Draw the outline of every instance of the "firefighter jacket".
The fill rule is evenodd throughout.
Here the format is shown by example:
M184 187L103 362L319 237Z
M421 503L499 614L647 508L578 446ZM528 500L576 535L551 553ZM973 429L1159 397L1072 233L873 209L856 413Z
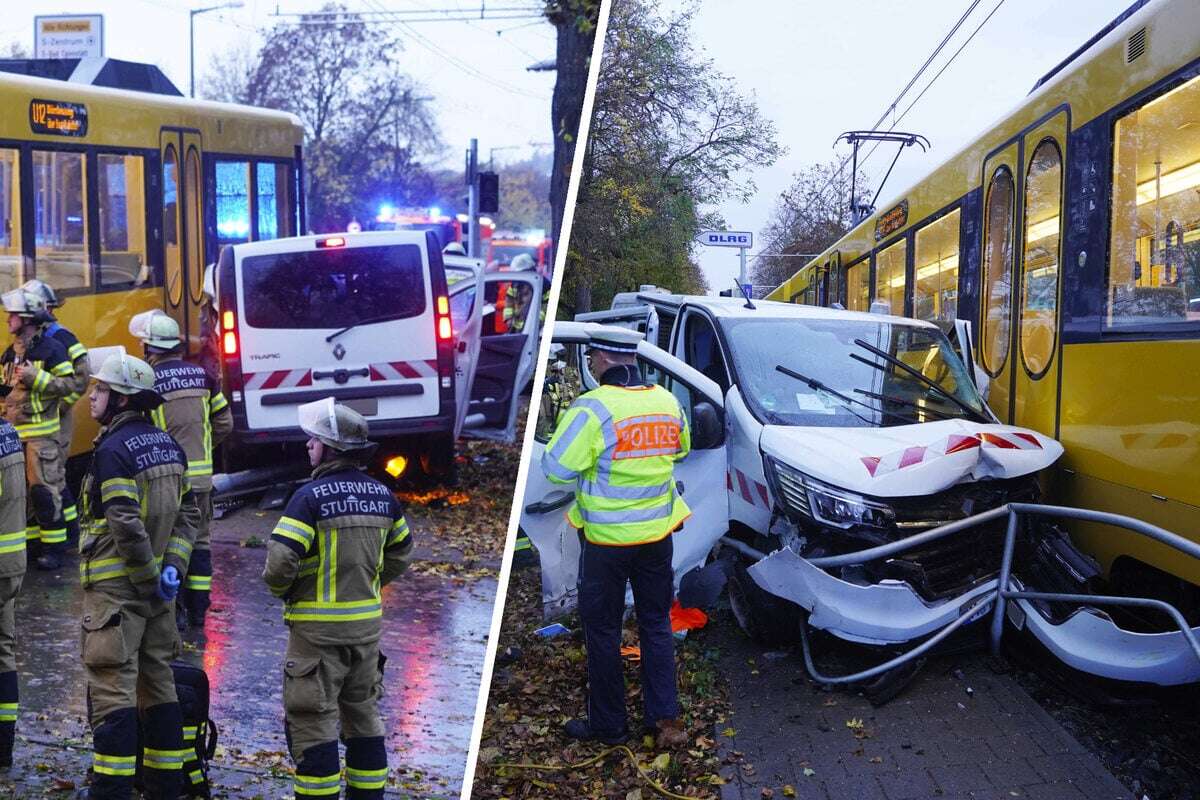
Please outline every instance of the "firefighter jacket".
M74 372L63 345L55 339L38 333L28 340L17 338L0 357L0 375L9 391L5 399L5 417L16 429L22 440L40 437L53 437L59 430L59 400L68 397L74 390ZM19 378L22 367L27 361L39 370L32 379Z
M80 571L83 587L113 581L113 588L132 585L143 598L154 595L162 566L175 566L181 576L186 573L201 514L186 478L187 461L183 450L168 433L158 429L139 411L120 412L102 432L82 484Z
M317 466L310 481L294 494L270 537L264 579L270 591L285 602L284 619L292 629L317 646L364 644L379 640L382 614L381 587L396 578L407 566L414 544L398 501L384 484L370 477L349 460L336 459Z
M157 427L170 433L183 449L187 457L188 469L187 473L192 489L197 492L211 491L213 468L213 449L233 431L233 417L227 401L217 384L202 367L177 358L152 358L151 363L155 371L155 391L164 398L164 403L151 413L151 419Z
M24 574L26 567L26 477L23 447L15 427L0 419L0 579L16 577Z
M56 321L47 326L44 336L53 338L63 345L67 353L67 360L71 363L74 376L71 393L62 399L65 406L71 406L76 402L86 393L90 375L90 368L87 356L88 350L71 331L65 328Z
M601 386L578 397L562 418L542 457L542 468L550 480L557 483L575 483L575 501L568 512L568 521L595 544L623 546L654 542L666 537L689 516L689 509L677 490L673 477L674 462L690 452L689 426L674 395L663 387L612 383L626 371L618 367L605 372Z

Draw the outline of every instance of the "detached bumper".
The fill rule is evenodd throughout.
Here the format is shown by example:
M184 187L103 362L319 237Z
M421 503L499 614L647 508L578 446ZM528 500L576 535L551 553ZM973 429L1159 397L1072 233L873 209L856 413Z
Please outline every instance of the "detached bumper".
M905 582L888 580L865 586L846 582L813 565L790 549L785 547L752 565L747 571L763 589L798 604L810 613L808 624L850 641L874 645L900 644L932 634L954 621L963 614L983 613L985 599L995 594L997 583L994 578L983 581L961 595L934 603L924 600Z

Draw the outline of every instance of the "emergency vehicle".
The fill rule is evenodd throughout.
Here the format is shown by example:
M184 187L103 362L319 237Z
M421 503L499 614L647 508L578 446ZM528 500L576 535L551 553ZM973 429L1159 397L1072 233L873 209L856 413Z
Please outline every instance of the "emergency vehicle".
M450 215L442 214L440 209L432 208L427 210L411 209L397 209L390 206L383 206L371 225L372 229L380 231L399 230L432 231L442 247L455 242L464 243L469 237L469 217L465 214ZM496 226L490 217L480 217L480 229L481 241L486 243L492 236Z
M823 567L813 562L895 542L1010 503L1037 503L1042 494L1041 476L1064 453L1061 444L1042 433L999 423L975 385L966 322L955 334L967 356L933 323L893 316L734 298L681 296L644 286L642 291L617 296L610 310L580 315L575 323L556 323L553 341L577 347L583 391L595 386L580 352L601 321L645 332L638 356L645 376L676 393L693 429L693 451L676 469L677 488L694 513L675 536L675 575L681 596L692 586L710 584L714 568L727 575L730 600L740 626L765 645L795 640L806 625L848 641L886 647L923 641L965 616L982 617L996 593L1005 531L1002 517L878 561ZM1200 666L1182 632L1123 627L1118 617L1101 611L1019 600L1013 603L1022 625L1072 666L1106 677L1171 685L1200 680ZM572 495L531 468L520 526L540 552L545 613L551 617L574 605L578 545L562 514ZM1012 579L1055 592L1087 593L1100 572L1055 525L1044 525L1025 539ZM538 429L531 460L538 464L551 430ZM1114 658L1095 658L1095 642L1102 637ZM723 566L712 555L715 548L731 557Z
M490 269L504 269L513 263L514 259L523 254L529 255L533 259L537 272L550 280L553 267L551 250L552 240L541 235L523 236L507 232L495 232L487 243L487 262Z
M383 463L400 455L434 478L453 475L455 439L468 425L480 434L512 441L521 360L532 363L537 331L536 314L529 331L491 346L482 333L486 310L473 297L487 286L479 264L451 267L457 280L449 287L438 238L428 231L392 231L298 237L237 245L223 250L216 270L215 287L223 380L235 419L233 454L262 463L308 439L297 425L296 406L331 396L366 416ZM529 292L540 299L541 281L529 281Z

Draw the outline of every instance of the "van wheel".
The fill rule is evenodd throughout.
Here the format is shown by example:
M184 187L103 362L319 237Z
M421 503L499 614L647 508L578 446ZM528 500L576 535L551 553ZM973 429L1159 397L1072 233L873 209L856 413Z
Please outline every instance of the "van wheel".
M731 609L739 626L746 635L764 647L776 648L793 645L800 640L799 625L803 609L797 604L768 593L757 584L749 574L745 562L739 559L735 564L728 583L728 589Z
M435 481L449 485L456 485L458 480L454 437L448 436L432 437L420 457L420 463L422 470L427 477Z

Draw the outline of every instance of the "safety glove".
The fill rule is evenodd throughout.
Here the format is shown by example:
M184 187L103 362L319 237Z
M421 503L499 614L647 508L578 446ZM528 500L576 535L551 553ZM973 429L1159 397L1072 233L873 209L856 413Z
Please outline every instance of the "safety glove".
M181 582L176 567L171 565L163 567L160 577L159 583L157 589L157 596L161 599L167 601L173 600L177 595Z

